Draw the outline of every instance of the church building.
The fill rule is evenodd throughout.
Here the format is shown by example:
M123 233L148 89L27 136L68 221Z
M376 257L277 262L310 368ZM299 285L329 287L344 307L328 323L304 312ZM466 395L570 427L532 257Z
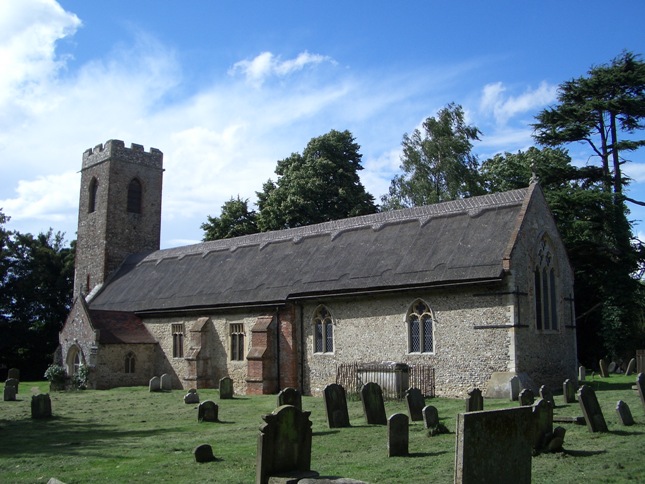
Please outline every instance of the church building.
M270 394L291 386L305 394L320 395L324 386L335 381L341 365L389 362L432 367L436 396L460 397L476 386L486 395L508 397L508 379L517 374L524 387L559 389L566 378L575 380L577 369L572 267L538 182L522 189L289 229L160 250L163 154L158 150L112 140L83 153L76 253L74 304L59 336L62 362L71 377L82 363L90 368L90 388L147 385L151 377L169 373L174 389L215 388L222 377L233 378L236 394Z

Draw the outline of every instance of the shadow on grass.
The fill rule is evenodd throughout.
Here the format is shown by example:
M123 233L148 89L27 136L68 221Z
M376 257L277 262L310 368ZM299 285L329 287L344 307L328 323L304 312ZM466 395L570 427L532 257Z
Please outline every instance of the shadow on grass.
M330 430L326 431L321 431L313 432L312 435L314 436L318 436L331 435L339 433L339 431L337 430Z
M589 451L571 450L563 449L563 453L570 456L575 457L592 457L592 456L605 454L608 452L604 450L596 451Z
M421 452L409 453L406 457L414 458L421 457L436 457L449 453L446 451L442 451L440 452Z
M635 431L629 432L631 431L623 430L611 430L607 432L614 435L623 436L628 436L643 435L643 432Z

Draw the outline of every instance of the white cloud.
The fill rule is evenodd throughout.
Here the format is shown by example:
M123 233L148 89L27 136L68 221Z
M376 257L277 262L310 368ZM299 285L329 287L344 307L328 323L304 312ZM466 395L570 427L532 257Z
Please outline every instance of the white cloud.
M551 85L545 82L540 83L537 89L527 89L523 94L516 96L510 96L506 94L507 88L502 82L488 84L483 87L480 104L480 111L487 113L491 113L494 117L498 124L502 125L506 124L508 120L520 114L534 111L551 103L556 100L557 92L557 86Z
M229 75L234 75L239 72L243 74L249 83L257 87L261 86L267 78L273 76L284 77L301 70L307 66L319 64L325 62L335 63L332 58L326 56L315 54L311 54L305 51L299 54L296 58L292 59L284 60L270 52L263 52L250 60L243 60L235 63L229 71Z

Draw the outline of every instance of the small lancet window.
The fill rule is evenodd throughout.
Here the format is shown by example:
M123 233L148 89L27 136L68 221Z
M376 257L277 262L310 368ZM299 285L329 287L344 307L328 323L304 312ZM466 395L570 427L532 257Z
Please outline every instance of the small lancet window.
M434 325L434 317L430 308L425 302L419 300L412 304L408 312L407 320L408 328L408 344L410 353L434 353L434 337L433 333Z
M314 334L314 353L330 353L334 351L333 325L333 321L330 311L324 306L320 306L316 311L313 318Z
M96 178L92 178L89 185L88 192L88 213L92 213L96 210L96 206L98 189L98 182Z
M135 373L135 363L136 361L135 356L133 352L128 352L125 356L124 365L125 363L125 373L129 373L130 374Z
M540 331L545 330L549 330L553 331L558 330L558 295L557 288L558 278L557 276L553 251L546 236L543 236L538 243L537 256L537 262L534 271L534 300L536 324L536 329Z
M127 211L131 213L141 213L142 197L142 186L140 181L136 178L131 180L128 186L127 201Z

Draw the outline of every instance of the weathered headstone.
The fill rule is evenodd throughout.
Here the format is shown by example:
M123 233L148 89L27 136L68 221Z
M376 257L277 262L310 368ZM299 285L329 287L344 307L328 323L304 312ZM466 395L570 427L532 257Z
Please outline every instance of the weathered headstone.
M484 407L482 393L480 389L474 388L468 392L468 396L465 400L466 406L466 412L482 411Z
M625 374L626 376L630 376L635 371L636 367L636 363L637 363L635 358L631 358L627 366Z
M278 393L277 402L278 407L285 405L292 405L302 411L302 400L300 392L296 389L291 387L287 387Z
M509 380L510 400L513 401L518 401L519 397L519 394L521 390L521 383L519 377L516 375Z
M420 389L416 388L408 388L405 393L405 397L410 419L412 421L419 421L423 420L423 416L422 411L425 406L425 400L422 393Z
M520 406L528 406L533 405L535 401L535 397L534 393L531 389L527 388L525 388L520 392L519 397L519 402Z
M15 379L19 381L20 379L20 370L17 368L11 368L8 370L7 379Z
M149 391L152 392L158 392L161 390L161 386L160 379L158 376L153 376L149 381Z
M256 484L267 484L271 476L296 473L303 476L311 477L311 460L312 424L309 419L310 413L301 411L295 406L286 405L277 408L270 414L261 417L265 422L260 428L258 439L256 463Z
M533 429L532 408L526 406L505 409L462 413L457 415L457 429L454 482L458 484L475 483L500 483L529 484L531 480L532 436Z
M576 392L574 383L570 379L566 379L563 383L563 395L564 403L574 403L576 400L575 396Z
M16 387L12 386L8 386L6 384L4 387L4 401L16 401Z
M581 381L585 381L586 377L586 368L583 366L579 366L578 377L578 381L583 382Z
M360 394L365 418L367 424L387 425L387 420L381 387L377 383L369 382L361 387Z
M618 400L616 407L616 412L620 421L622 425L627 426L634 425L634 420L629 407L623 400Z
M645 374L643 373L639 373L636 380L636 389L640 397L641 402L645 410Z
M38 394L32 396L31 405L31 417L34 419L52 418L51 400L49 394Z
M168 391L172 390L172 384L171 375L165 373L161 375L160 380L160 390L163 391Z
M587 427L590 432L607 432L608 430L603 414L594 391L589 385L582 385L577 393L579 403L586 421Z
M218 422L218 412L219 408L217 404L211 400L207 400L199 404L198 411L198 422Z
M183 399L185 404L195 404L200 402L200 399L196 389L190 389Z
M549 388L544 385L542 385L539 390L539 394L541 398L547 402L552 408L555 408L555 402L554 397L552 392Z
M546 448L548 441L552 436L553 430L553 406L546 400L540 397L532 407L533 413L534 428L533 437L534 435L533 447L536 451L540 451Z
M547 450L550 452L559 452L563 450L564 438L567 430L559 426L555 428L554 427L552 436L549 441L547 445Z
M438 411L436 407L432 406L425 406L422 411L424 426L427 430L435 427L439 424L439 420Z
M219 399L232 399L234 394L233 387L233 380L229 377L224 377L219 380Z
M609 363L608 368L608 372L609 374L614 373L616 372L617 364L613 361Z
M599 361L599 365L601 377L606 378L610 377L609 376L609 372L607 363L604 359L600 359Z
M18 388L19 384L19 380L14 378L8 378L5 382L5 388L8 387L13 387L16 395L19 393Z
M407 415L400 413L398 413L391 416L388 420L387 426L388 432L388 457L399 456L407 456L409 453L409 419Z
M201 444L195 448L193 452L195 457L196 462L200 463L211 462L216 460L216 459L213 453L212 446L208 444Z
M346 396L346 392L342 386L336 383L332 383L325 386L323 390L323 397L327 416L327 420L329 428L338 428L349 427L350 425Z

